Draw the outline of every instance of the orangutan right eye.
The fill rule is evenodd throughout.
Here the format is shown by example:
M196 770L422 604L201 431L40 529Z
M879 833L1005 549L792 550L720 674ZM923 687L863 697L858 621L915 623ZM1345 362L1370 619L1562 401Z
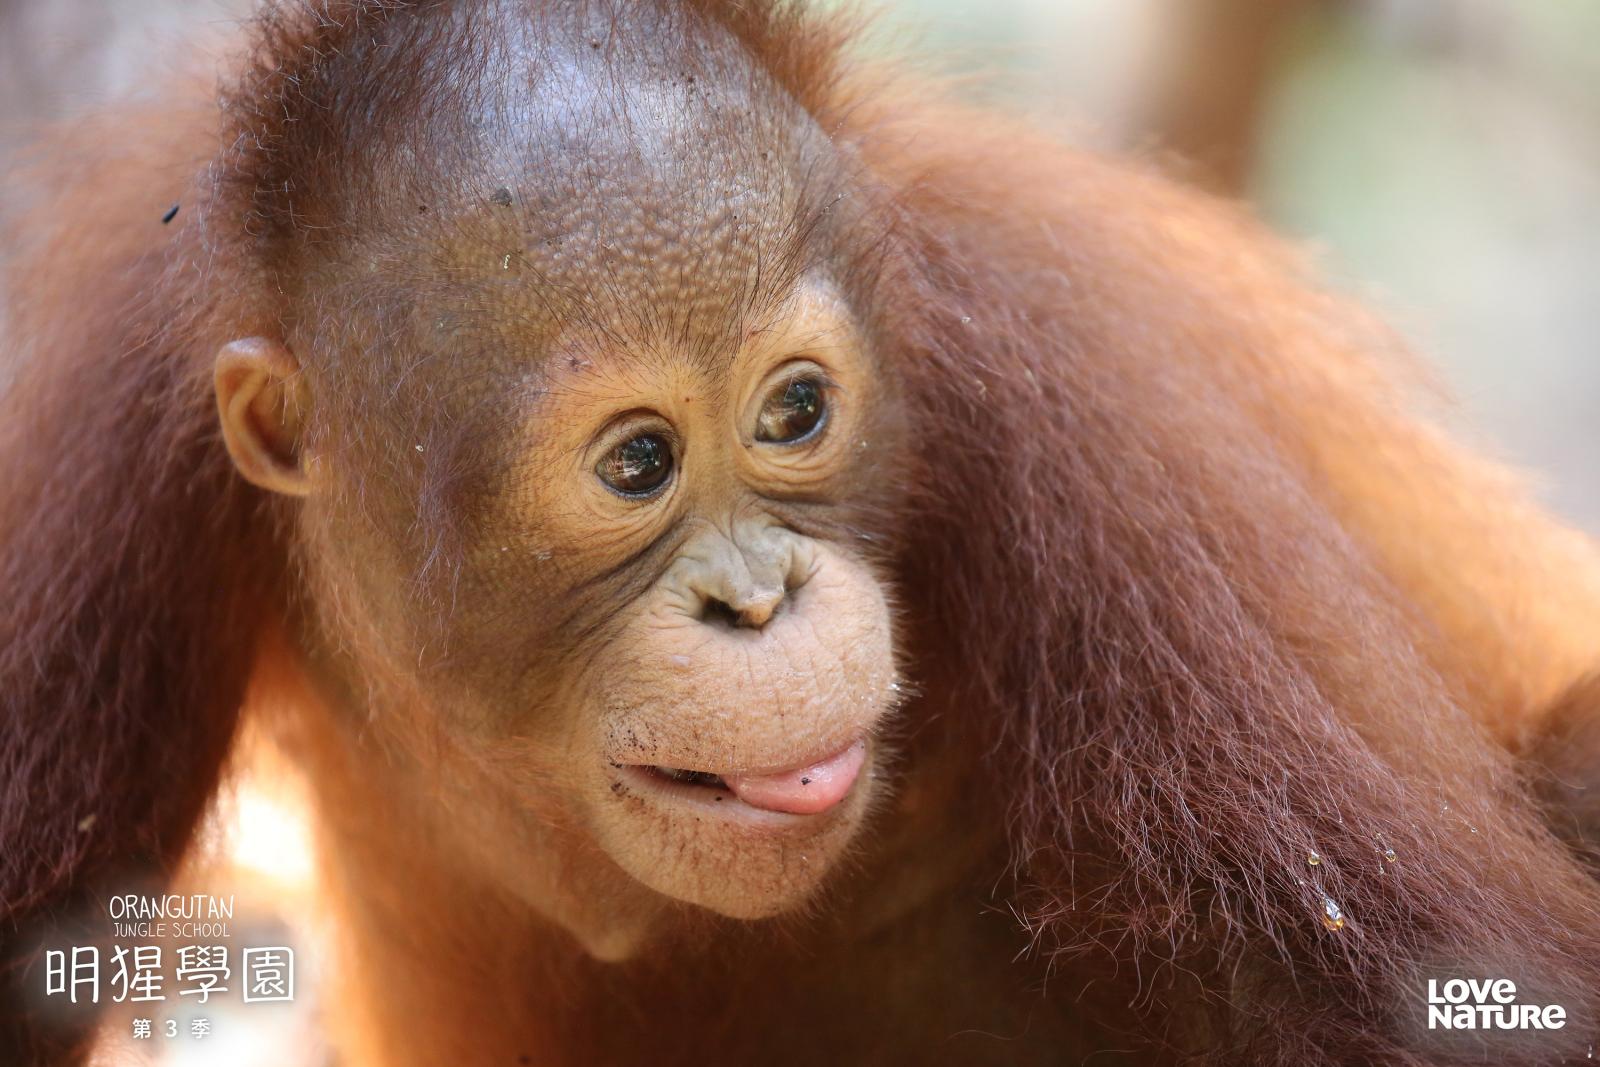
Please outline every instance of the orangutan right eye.
M664 436L654 433L645 433L634 437L617 446L601 460L596 469L597 476L612 490L626 497L643 499L653 496L669 482L674 468L671 444Z

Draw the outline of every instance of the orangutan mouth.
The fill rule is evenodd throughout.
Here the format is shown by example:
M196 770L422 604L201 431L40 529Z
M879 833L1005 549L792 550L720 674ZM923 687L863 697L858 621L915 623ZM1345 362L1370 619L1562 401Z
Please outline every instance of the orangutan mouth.
M866 762L867 744L864 739L858 739L839 751L818 760L770 772L756 773L722 773L657 765L633 765L629 768L672 790L694 790L703 799L735 801L761 811L800 815L820 814L836 806L850 793Z

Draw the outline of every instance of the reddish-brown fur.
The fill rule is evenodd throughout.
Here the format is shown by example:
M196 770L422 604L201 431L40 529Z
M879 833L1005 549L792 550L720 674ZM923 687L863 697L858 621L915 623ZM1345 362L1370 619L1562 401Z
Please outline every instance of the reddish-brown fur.
M944 837L998 861L964 881L1016 916L1051 977L1051 1016L1093 1016L1074 1048L1223 1063L1479 1063L1484 1050L1435 1041L1416 1021L1426 977L1511 976L1527 1002L1565 1004L1567 1029L1490 1045L1507 1062L1550 1062L1600 1039L1600 885L1551 831L1586 813L1571 796L1600 753L1543 737L1543 709L1561 702L1560 738L1593 736L1594 688L1574 689L1600 662L1600 565L1591 545L1540 515L1505 475L1452 447L1417 410L1415 377L1386 331L1310 282L1300 261L1230 207L958 106L928 102L926 88L842 58L843 30L783 5L684 0L675 26L722 25L860 161L889 231L879 284L897 327L883 354L905 383L920 442L904 481L908 534L893 556L919 698L907 709L910 768L974 755L933 810L954 820ZM373 3L282 15L267 24L218 138L203 114L132 116L145 137L89 129L44 145L45 176L13 248L0 508L0 895L16 989L38 939L128 880L170 871L214 783L265 633L289 619L290 558L277 514L231 475L209 398L212 354L229 338L272 330L294 297L295 193L342 131L295 126L297 92L333 56L411 16L410 5ZM620 999L667 1058L721 1020L680 990L639 993L572 962L551 994L566 1006L549 1039L607 1030L607 1000ZM903 969L946 969L960 1001L966 941L842 944L819 925L809 946L751 949L752 972L781 972L789 955L847 961L889 981ZM355 93L408 102L451 51L423 36L387 67L376 50ZM931 1007L919 1033L874 1034L871 1006L815 1033L860 1039L851 1049L928 1048L965 1061L971 1050L933 1040L946 1021ZM30 1003L8 989L0 1041L49 1063L75 1041L6 1007ZM362 781L327 743L307 756L335 798ZM1348 918L1336 933L1319 922L1326 893ZM1515 755L1540 753L1561 787ZM321 736L313 708L299 736ZM629 1054L650 1043L612 1036Z

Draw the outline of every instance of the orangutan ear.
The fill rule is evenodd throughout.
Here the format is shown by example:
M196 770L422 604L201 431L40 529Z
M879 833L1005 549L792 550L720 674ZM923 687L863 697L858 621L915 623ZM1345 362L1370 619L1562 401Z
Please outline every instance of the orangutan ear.
M309 388L294 356L281 343L257 337L232 341L222 348L215 361L214 386L224 440L234 463L244 478L262 488L292 496L306 496L313 488L303 444L304 420L309 409Z

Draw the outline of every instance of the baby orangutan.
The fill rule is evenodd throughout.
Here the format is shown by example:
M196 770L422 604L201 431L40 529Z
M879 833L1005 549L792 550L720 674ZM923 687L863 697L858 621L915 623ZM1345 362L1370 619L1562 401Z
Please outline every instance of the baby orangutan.
M1297 260L1229 206L948 103L902 75L851 61L840 21L768 0L323 0L268 9L222 101L194 92L113 119L120 155L92 122L49 140L15 217L0 511L0 701L4 701L0 870L9 970L0 1033L22 1063L72 1063L92 1019L43 1013L39 956L130 877L169 874L215 786L242 711L269 727L309 779L337 939L327 1017L342 1064L816 1063L1547 1063L1599 1039L1600 887L1589 868L1598 699L1584 680L1600 660L1600 556L1416 414L1381 327L1308 282ZM1512 978L1524 1002L1565 1006L1563 1030L1459 1034L1426 1028L1428 979Z

